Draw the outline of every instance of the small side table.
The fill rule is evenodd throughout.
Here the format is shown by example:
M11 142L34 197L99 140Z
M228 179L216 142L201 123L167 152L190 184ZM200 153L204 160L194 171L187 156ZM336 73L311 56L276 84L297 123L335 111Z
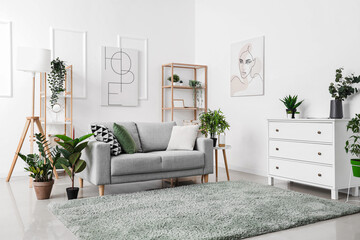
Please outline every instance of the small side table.
M230 180L228 168L226 154L226 149L231 149L231 145L225 145L224 147L216 146L212 148L215 150L215 160L216 176L216 182L218 182L218 150L222 150L223 154L224 162L226 170L227 178L229 182Z

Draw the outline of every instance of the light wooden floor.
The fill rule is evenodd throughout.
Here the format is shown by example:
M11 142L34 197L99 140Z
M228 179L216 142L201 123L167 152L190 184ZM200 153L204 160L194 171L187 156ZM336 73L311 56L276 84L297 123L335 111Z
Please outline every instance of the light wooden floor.
M41 201L37 201L33 190L28 188L28 177L13 177L10 183L6 183L4 179L0 179L0 204L1 210L0 219L1 239L63 239L70 240L75 238L69 230L46 209L49 202L64 201L66 200L65 188L70 186L70 181L68 177L61 174L53 189L51 199ZM264 235L252 238L250 239L261 239L280 240L284 239L299 240L309 239L324 240L360 240L360 214L356 214L348 216L287 230ZM127 193L162 188L162 181L151 181L140 183L122 184L105 187L105 194L114 194ZM310 194L325 198L330 198L330 191L298 184L281 181L275 181L275 186L282 188ZM252 181L262 184L267 184L267 178L255 175L234 171L230 171L231 181L242 180ZM84 188L79 191L79 198L93 197L98 195L98 188L84 181ZM226 181L225 169L219 168L219 181ZM179 184L194 184L191 178L186 178ZM346 195L341 193L339 201L345 201ZM209 176L209 181L212 182L216 179L213 174ZM200 184L200 176L195 180ZM170 187L166 183L164 187Z

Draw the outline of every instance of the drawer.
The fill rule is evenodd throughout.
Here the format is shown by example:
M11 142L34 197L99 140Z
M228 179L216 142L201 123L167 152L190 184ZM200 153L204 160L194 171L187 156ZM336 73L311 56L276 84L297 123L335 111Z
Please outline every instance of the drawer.
M334 151L332 145L316 144L293 142L270 140L269 143L269 157L276 157L308 161L317 163L330 164L334 164Z
M328 142L332 142L333 138L333 123L317 123L295 122L269 122L269 137L272 138L287 139L296 140L311 141Z
M329 186L333 186L334 179L333 174L333 168L329 166L320 166L315 164L311 164L302 162L297 162L286 160L269 159L269 174L290 179L303 181L305 182Z

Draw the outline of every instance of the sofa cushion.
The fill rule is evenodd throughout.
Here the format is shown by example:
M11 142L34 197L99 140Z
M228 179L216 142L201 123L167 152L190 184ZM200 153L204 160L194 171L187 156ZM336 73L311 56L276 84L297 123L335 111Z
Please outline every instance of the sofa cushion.
M111 158L111 175L114 176L125 175L145 173L162 172L162 161L160 156L155 154L149 153L136 153L134 154L120 154L119 156L115 156Z
M160 151L166 150L167 147L169 142L173 126L177 125L176 124L175 122L166 122L164 123L136 123L143 152Z
M111 155L116 156L120 154L121 153L121 149L120 144L114 134L108 128L103 125L92 124L91 126L91 130L94 135L95 139L100 142L109 143L110 145L110 151Z
M114 129L114 134L123 149L126 153L132 154L136 152L136 145L134 140L131 135L124 126L114 123L113 127Z
M168 151L171 150L193 150L198 133L199 127L198 125L192 125L188 126L174 126L171 135L167 149Z
M197 151L190 151L176 150L174 151L161 151L151 152L151 154L157 155L161 157L162 161L162 171L171 171L186 170L199 168L203 168L205 163L205 155L203 152Z
M135 123L133 122L116 122L116 124L120 125L126 128L126 129L130 134L134 140L136 145L136 152L140 153L143 152L141 144L139 137L138 131ZM114 132L113 126L114 122L102 122L98 123L93 123L95 124L99 124L103 125L108 128L111 132Z

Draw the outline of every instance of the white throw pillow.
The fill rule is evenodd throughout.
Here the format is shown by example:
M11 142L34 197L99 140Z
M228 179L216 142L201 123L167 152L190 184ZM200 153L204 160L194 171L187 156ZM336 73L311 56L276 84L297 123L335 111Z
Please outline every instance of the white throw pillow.
M191 125L193 126L174 126L172 130L171 137L168 145L167 150L192 150L194 149L195 141L197 137L199 128L199 126L195 125Z

